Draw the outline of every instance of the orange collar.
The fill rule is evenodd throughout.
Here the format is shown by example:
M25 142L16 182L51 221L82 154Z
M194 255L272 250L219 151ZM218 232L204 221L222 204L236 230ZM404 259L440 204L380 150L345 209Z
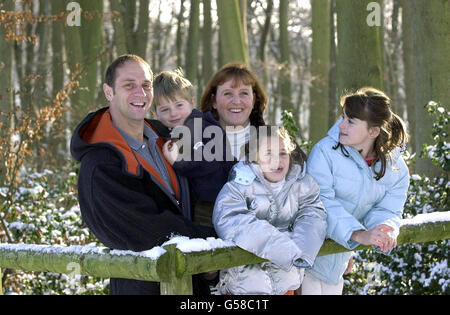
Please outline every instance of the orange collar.
M165 183L159 174L145 159L134 153L116 128L112 124L110 111L109 108L102 112L96 115L85 125L80 133L83 134L83 140L89 144L104 143L108 143L110 144L120 151L125 160L126 168L128 172L135 175L139 175L139 167L140 165L148 172L160 182L160 184L167 188ZM164 140L159 136L156 143L160 153L163 157L164 162L169 174L170 179L173 190L177 199L179 199L179 190L178 181L175 173L171 165L167 162L162 153L162 147L164 144ZM146 121L144 122L156 132L156 130Z

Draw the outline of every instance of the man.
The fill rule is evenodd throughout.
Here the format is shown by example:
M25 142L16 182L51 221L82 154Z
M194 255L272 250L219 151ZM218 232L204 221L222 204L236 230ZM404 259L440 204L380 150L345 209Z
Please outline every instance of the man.
M203 238L216 235L212 229L194 225L191 221L189 191L186 180L177 176L170 165L164 158L161 151L164 142L145 118L153 100L153 76L150 66L140 57L133 55L123 55L118 58L108 67L103 87L109 106L89 114L77 127L71 140L71 152L74 158L81 162L78 183L79 202L83 219L90 229L104 245L115 249L141 251L160 245L173 234L179 234L191 237ZM110 279L110 294L159 294L159 283L124 279ZM207 293L207 286L194 278L194 293Z

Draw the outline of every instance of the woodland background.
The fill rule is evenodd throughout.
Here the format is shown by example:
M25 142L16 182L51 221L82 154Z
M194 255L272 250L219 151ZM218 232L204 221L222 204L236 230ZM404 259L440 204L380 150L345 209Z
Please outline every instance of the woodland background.
M78 166L70 156L69 143L74 128L86 114L106 105L102 85L106 67L118 56L125 53L138 54L149 62L154 73L181 67L187 76L198 88L198 100L210 76L222 65L231 61L244 61L258 74L270 100L265 114L267 122L279 124L287 118L285 110L291 111L290 123L308 148L324 136L340 114L339 99L342 94L369 85L383 90L392 98L394 110L407 121L410 138L406 153L411 174L421 174L413 178L406 213L411 215L424 212L448 210L448 176L450 155L448 141L448 104L450 97L450 0L141 0L137 1L121 0L0 0L0 241L54 244L84 244L95 240L81 223L76 196L76 174ZM420 263L415 258L417 249L404 250L402 255L413 258L418 274L427 276L406 276L399 271L398 287L389 272L393 286L375 291L379 293L411 292L440 293L448 292L448 241L427 246ZM42 275L33 277L28 273L9 271L2 278L10 293L83 293L77 285L55 285L56 279ZM354 292L371 292L367 286L364 258L359 266L358 277L353 276ZM103 283L89 279L94 292L103 290ZM434 280L437 286L427 292L425 282L430 287ZM411 280L415 277L417 281L414 290Z

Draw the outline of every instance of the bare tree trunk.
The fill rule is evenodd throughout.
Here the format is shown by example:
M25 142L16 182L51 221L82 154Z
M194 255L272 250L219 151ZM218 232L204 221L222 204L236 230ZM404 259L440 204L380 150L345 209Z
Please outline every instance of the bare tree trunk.
M393 9L391 23L391 31L386 31L385 34L384 46L385 74L385 89L392 101L391 104L394 111L397 114L402 118L404 114L404 108L400 98L399 66L400 48L400 41L398 28L399 16L399 1L393 1Z
M14 48L14 43L13 39L6 40L7 33L2 25L0 28L0 125L1 123L0 129L2 132L1 136L4 137L4 131L8 131L11 126L7 115L12 112L13 106L13 70ZM13 0L6 0L0 8L0 10L10 11L14 11L15 6Z
M213 36L212 26L211 5L211 0L203 0L203 11L204 18L202 35L203 45L202 73L202 82L198 85L204 87L209 80L212 76L214 72L213 65L213 48L212 44ZM199 95L201 95L201 89L199 89Z
M338 24L338 61L337 65L338 71L338 93L340 94L347 90L354 90L364 86L372 86L379 89L383 89L383 74L382 51L381 40L382 20L379 16L380 26L368 25L367 19L370 12L367 9L369 3L377 4L381 12L381 1L361 0L348 0L344 1L336 1L336 7Z
M151 46L152 44L152 63L153 69L160 69L161 65L160 58L161 42L162 40L159 35L160 34L162 33L162 26L161 19L160 21L162 11L161 10L161 1L158 8L158 14L156 19L154 23L153 24L153 31L154 37L153 35Z
M412 152L416 152L415 129L416 118L415 109L416 105L414 88L415 86L413 53L412 24L412 0L402 0L402 39L403 53L404 75L404 79L406 103L408 122L408 131L410 136L409 141L409 147Z
M249 65L249 61L248 52L245 48L245 44L243 26L241 22L241 17L239 8L239 4L237 0L230 0L224 1L220 0L216 0L219 24L220 59L221 65L230 62L242 62Z
M182 49L183 47L183 33L184 33L183 29L184 17L183 18L184 12L184 0L180 0L180 10L178 14L177 21L176 45L177 64L178 68L184 65ZM209 0L204 0L207 1L211 1Z
M331 0L330 9L330 60L329 83L329 107L328 116L329 114L328 123L329 128L335 123L337 116L338 104L339 104L337 92L337 82L336 84L337 76L337 59L336 30L335 18L336 6L336 0Z
M441 102L447 109L450 96L449 82L450 72L450 64L447 59L450 55L450 15L450 1L446 0L431 1L421 0L413 0L413 41L414 61L415 83L416 111L416 152L420 152L425 144L433 144L432 129L433 119L427 112L425 106L430 101ZM416 164L416 171L421 174L425 174L431 177L441 175L442 170L432 164L428 158L418 158Z
M288 27L288 22L289 2L285 0L280 2L279 12L280 28L280 67L279 82L281 101L281 110L292 109L291 91L290 58L289 38ZM294 117L298 117L298 113L294 113Z
M312 2L312 58L311 73L312 83L310 91L311 95L311 100L309 126L309 140L315 143L327 134L328 127L329 83L330 55L330 0L316 0Z
M247 5L247 0L238 0L239 2L239 8L241 19L242 28L244 41L245 49L245 51L248 51L249 49L248 33L247 24L247 9L248 3Z
M149 30L149 0L140 0L139 5L138 18L138 22L136 36L135 41L136 39L136 54L143 58L145 60L147 55L146 53L148 44Z
M121 10L120 10L123 21L123 25L125 34L125 38L127 45L127 51L130 53L136 53L136 43L135 28L136 6L136 1L120 0L120 6Z
M115 15L113 15L113 22L112 22L114 30L114 35L113 37L114 41L114 45L118 56L125 54L128 51L127 46L127 37L125 33L124 24L121 11L120 0L110 0L110 6L111 12L115 12Z
M49 73L48 68L49 68L48 59L48 51L50 43L50 25L44 22L40 22L37 26L36 32L39 39L38 57L37 66L37 71L38 79L35 85L36 91L36 104L38 108L42 108L44 100L48 97L46 89L47 79ZM48 16L50 13L50 2L44 1L40 2L39 13L40 16Z
M199 34L199 26L200 0L192 0L191 3L189 26L187 45L187 49L185 66L186 76L190 81L196 84L198 76L198 56Z
M267 44L270 35L271 21L273 10L274 5L273 0L267 0L267 7L265 11L265 20L263 28L261 33L260 44L258 48L258 56L261 70L262 74L262 82L265 89L267 89L268 85L268 72L267 68L266 59L267 53L266 55Z
M77 123L91 110L95 109L95 102L97 94L97 90L100 89L99 72L98 74L100 59L103 55L102 50L104 46L103 37L103 0L81 0L81 5L84 11L81 22L80 33L81 40L83 44L82 60L86 70L86 76L84 90L81 94L81 104L83 107L78 115L73 113L76 124Z

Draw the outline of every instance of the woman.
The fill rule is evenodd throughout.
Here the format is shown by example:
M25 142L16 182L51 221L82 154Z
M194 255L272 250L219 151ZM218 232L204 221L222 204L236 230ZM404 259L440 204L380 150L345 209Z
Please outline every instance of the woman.
M227 181L229 172L234 164L244 157L243 147L249 140L250 126L258 127L264 125L263 113L267 103L267 98L257 77L246 65L239 63L231 63L224 66L215 73L207 85L201 99L201 112L194 109L183 125L189 128L191 137L191 145L189 154L183 151L183 156L188 158L177 159L168 151L178 151L178 147L171 142L166 145L165 154L169 161L173 161L173 168L188 178L197 198L194 213L194 222L200 222L212 226L212 215L214 203L219 192ZM207 153L215 154L219 145L221 149L221 156L212 159ZM209 136L208 128L222 131ZM197 154L199 150L203 150L200 159ZM196 139L195 135L202 135L202 139ZM213 147L212 153L205 149ZM202 130L195 130L199 126Z

